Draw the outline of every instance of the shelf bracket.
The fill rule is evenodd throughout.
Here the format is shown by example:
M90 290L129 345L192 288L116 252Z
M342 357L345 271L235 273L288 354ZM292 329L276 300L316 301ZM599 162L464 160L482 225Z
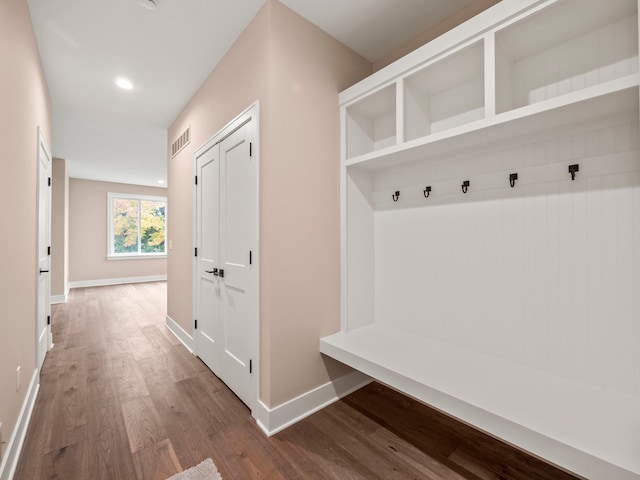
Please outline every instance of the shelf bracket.
M461 186L462 190L462 191L465 195L468 191L468 189L470 185L470 181L469 180L465 180L465 182L464 180Z

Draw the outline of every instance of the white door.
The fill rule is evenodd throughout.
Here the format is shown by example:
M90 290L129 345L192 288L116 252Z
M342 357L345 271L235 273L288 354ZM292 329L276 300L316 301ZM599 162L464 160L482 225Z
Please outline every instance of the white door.
M222 350L220 370L220 377L242 400L250 406L251 388L251 380L254 358L254 345L257 332L256 312L253 305L257 305L257 289L253 287L252 278L253 259L257 229L257 179L255 162L251 154L253 124L247 123L220 143L221 173L220 200L220 254L223 277L221 275L221 330Z
M257 265L258 219L257 108L253 107L238 118L203 147L196 152L196 222L195 301L197 325L195 332L197 354L211 369L253 411L257 401L258 317L258 272Z
M198 182L196 190L196 306L196 327L195 331L196 349L198 355L212 371L217 372L219 368L219 330L220 302L220 285L213 273L220 266L219 257L219 193L220 175L219 146L216 145L201 153L196 159L196 167Z
M38 242L37 289L37 302L36 333L37 353L36 363L37 369L41 367L47 352L52 344L50 321L50 261L51 183L51 158L43 136L40 130L38 129L38 226Z

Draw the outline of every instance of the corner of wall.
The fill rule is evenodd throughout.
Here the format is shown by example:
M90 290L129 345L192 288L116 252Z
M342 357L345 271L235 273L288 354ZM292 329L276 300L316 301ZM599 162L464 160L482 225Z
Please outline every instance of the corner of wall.
M373 71L375 72L392 63L407 54L413 51L453 28L498 3L503 0L475 0L475 1L451 15L439 23L423 32L387 55L373 63Z

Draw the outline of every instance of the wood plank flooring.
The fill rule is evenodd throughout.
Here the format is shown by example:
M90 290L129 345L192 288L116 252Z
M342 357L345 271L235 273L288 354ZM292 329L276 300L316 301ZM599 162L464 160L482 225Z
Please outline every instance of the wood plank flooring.
M14 480L61 479L85 479L162 480L211 456L225 479L269 479L402 480L406 479L489 480L562 480L575 478L374 382L366 387L271 438L266 438L252 419L246 407L198 359L189 353L165 327L166 286L164 282L71 290L69 302L53 306L52 324L55 346L47 356L41 375L41 386Z

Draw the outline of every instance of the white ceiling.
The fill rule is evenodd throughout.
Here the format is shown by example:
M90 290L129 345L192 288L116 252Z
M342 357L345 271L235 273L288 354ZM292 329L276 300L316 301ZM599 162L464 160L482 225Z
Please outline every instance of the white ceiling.
M263 4L265 0L156 0L157 8L150 11L139 4L145 0L27 0L53 104L53 155L67 160L70 177L159 186L158 180L166 181L166 130ZM280 0L286 5L371 61L376 61L474 0ZM117 76L127 77L134 83L134 90L124 91L113 84Z

